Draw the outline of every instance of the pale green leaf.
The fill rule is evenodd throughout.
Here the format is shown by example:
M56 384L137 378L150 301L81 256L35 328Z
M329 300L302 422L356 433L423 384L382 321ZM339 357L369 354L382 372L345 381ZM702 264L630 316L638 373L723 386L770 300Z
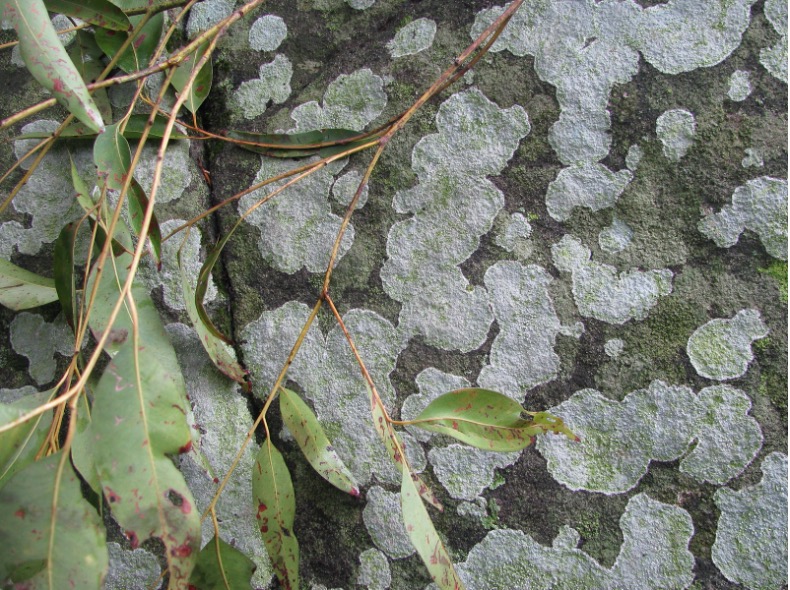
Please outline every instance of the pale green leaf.
M215 537L204 546L198 556L196 566L191 576L190 583L196 590L234 590L250 587L250 579L256 568L252 560L236 548L228 544L220 538Z
M124 12L119 8L107 0L44 0L45 7L51 12L61 13L67 16L78 18L93 25L106 29L121 31L128 31L131 25Z
M11 429L0 433L0 488L4 485L15 473L30 464L46 439L52 419L52 412L46 412ZM51 390L26 395L18 400L8 404L0 404L0 425L7 424L45 403L49 400L53 392Z
M83 81L87 84L95 82L105 68L102 60L103 53L96 43L93 33L84 30L79 30L68 52ZM105 123L112 121L112 109L106 88L98 88L92 91L92 97ZM87 132L93 133L80 123L76 123Z
M462 590L464 586L454 568L448 553L437 533L424 506L414 479L416 476L411 473L408 467L404 462L402 469L401 504L404 523L409 537L417 552L426 566L431 577L441 590Z
M0 304L16 311L37 307L57 300L58 298L54 280L38 275L18 267L10 262L0 259Z
M135 37L117 61L117 66L129 74L142 69L148 66L161 37L164 21L164 16L161 12L152 16ZM101 49L109 58L113 58L131 33L127 33L102 29L97 29L95 33L96 40ZM128 18L133 26L137 26L144 16L133 16Z
M105 127L102 118L80 74L69 57L55 30L42 0L4 0L4 18L12 22L17 33L21 57L34 78L44 87L52 93L54 97L82 122L97 133Z
M82 496L79 480L67 460L61 466L62 454L56 454L36 462L17 474L0 492L0 547L0 584L4 585L9 581L20 583L17 587L32 590L61 590L71 588L83 590L100 589L108 566L108 557L103 523L96 511Z
M189 89L184 105L191 113L195 113L206 99L210 91L213 77L213 68L210 56L206 63L201 67ZM176 71L171 79L171 84L179 94L183 91L199 62L209 45L208 41L199 46L195 51L191 53L176 67Z
M130 172L132 156L128 142L120 132L119 124L117 123L106 127L105 131L96 138L93 149L93 155L100 183L104 183L110 189L121 190Z
M281 454L273 445L270 440L265 440L256 458L253 468L253 500L257 523L274 570L282 587L286 590L299 590L298 566L299 562L299 548L293 529L295 513L295 497L290 475Z
M359 496L359 490L353 476L337 454L326 435L318 420L309 407L295 392L282 388L280 392L280 409L283 420L310 464L322 477L337 488L354 496Z

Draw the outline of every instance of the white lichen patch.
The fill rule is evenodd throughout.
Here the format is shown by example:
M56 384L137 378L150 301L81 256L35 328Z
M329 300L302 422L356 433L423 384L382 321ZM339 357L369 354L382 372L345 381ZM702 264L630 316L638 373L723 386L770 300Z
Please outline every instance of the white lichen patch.
M627 168L633 172L637 169L639 163L644 155L644 153L640 146L636 144L630 146L628 151L626 155L626 164Z
M362 513L363 521L368 532L375 545L390 558L397 559L408 557L414 553L415 549L410 540L403 521L401 510L400 493L390 492L378 486L373 486L367 492L367 503Z
M204 0L194 5L190 10L186 28L189 38L193 38L202 32L210 28L225 18L231 15L235 4L235 0Z
M74 334L59 315L51 324L36 313L22 312L15 316L10 325L10 340L12 348L19 354L26 357L29 361L28 374L40 385L46 384L54 379L57 364L54 356L56 352L65 357L71 356L74 350Z
M787 223L788 189L787 180L764 176L750 181L735 190L732 197L732 205L726 205L720 212L706 216L698 224L698 230L714 241L719 247L728 248L736 244L742 232L748 229L758 234L768 254L781 260L787 260Z
M788 464L786 455L779 453L770 453L762 463L763 478L759 484L736 491L723 487L714 494L714 500L721 513L711 554L713 561L727 579L752 590L779 590L786 585L788 573L788 531L787 524L788 502Z
M663 146L662 150L665 157L671 161L678 162L687 152L693 144L696 127L696 122L694 116L691 112L681 109L671 109L659 116L656 122L656 133Z
M759 168L764 166L764 159L759 149L753 148L747 148L744 150L745 156L740 163L744 168L753 167Z
M501 261L490 267L486 273L484 280L500 330L492 345L488 364L482 368L477 381L480 386L500 392L522 403L527 390L556 378L560 365L559 356L553 351L557 334L561 331L561 323L555 312L548 289L553 277L545 270L537 265L524 266L514 261Z
M208 473L191 452L181 458L181 469L194 495L198 510L203 511L207 508L217 490L219 482L213 478L225 476L243 443L252 420L245 398L239 394L238 386L216 370L204 350L195 331L184 324L175 323L167 326L168 333L173 343L184 377L199 432L199 450L211 469ZM220 521L220 537L249 556L257 566L252 583L259 587L266 587L273 573L263 541L255 525L252 492L250 485L255 449L253 445L247 447L234 473L216 504L217 515ZM202 540L205 545L214 535L211 519L205 519L202 528Z
M632 319L640 320L646 317L650 309L658 303L658 299L671 293L673 273L668 269L641 271L635 269L618 274L614 266L599 263L591 260L591 251L576 238L570 235L565 235L560 242L552 246L552 256L554 264L560 271L572 273L572 290L579 313L585 317L590 317L613 324L622 324Z
M384 90L384 80L365 67L348 75L341 75L329 84L323 98L323 107L313 100L295 108L290 115L296 123L295 131L307 131L326 128L337 128L361 131L382 112L387 103L387 96Z
M257 243L259 251L265 260L283 272L292 274L304 268L313 273L324 272L327 267L334 242L341 226L342 218L332 213L328 193L336 175L346 162L335 162L319 170L286 189L253 211L244 221L260 229L260 236ZM254 182L259 182L292 169L296 165L295 161L272 158L263 158ZM266 186L243 197L239 202L239 211L243 212L286 183L287 179ZM354 228L350 224L342 239L337 260L339 261L352 245L354 237Z
M527 250L528 246L527 241L532 232L532 228L528 220L520 213L513 213L507 220L501 230L494 235L494 242L501 247L509 252L522 251Z
M300 385L306 397L312 401L314 410L338 453L361 486L367 484L375 471L379 481L399 486L401 474L388 457L384 445L372 425L368 391L358 365L341 330L335 326L325 338L314 323L289 370L288 377ZM259 319L247 325L241 333L245 358L256 385L254 394L259 397L266 397L309 313L309 308L301 303L291 302L275 310L264 312ZM391 409L395 396L389 377L401 348L395 329L390 323L373 312L365 310L351 310L344 317L344 321L386 406ZM422 469L426 461L418 444L408 434L403 436L406 452L416 470Z
M428 452L428 459L433 468L433 472L452 498L460 500L473 500L481 494L495 482L495 470L510 466L517 460L521 453L517 452L506 453L487 451L464 445L453 443L445 447L435 447Z
M745 374L753 358L751 347L752 341L766 337L768 330L756 309L740 310L732 319L714 319L696 329L689 339L687 345L687 353L691 362L698 374L709 379L728 380L737 378Z
M594 211L612 207L630 182L633 177L632 173L628 170L613 172L601 164L583 164L562 169L555 180L550 183L546 195L546 207L551 217L558 221L565 221L569 219L575 207L586 207Z
M170 141L164 159L161 180L156 193L156 203L168 203L180 198L193 179L189 168L193 165L189 153L189 142L185 140L178 141ZM140 160L134 172L134 176L148 196L150 194L157 159L158 145L145 145Z
M376 2L376 0L345 0L348 5L353 8L357 10L364 10L373 6Z
M529 588L533 590L550 590L554 588L616 590L626 588L639 588L645 590L681 590L687 588L693 580L694 557L687 548L693 533L692 519L685 510L656 501L644 494L638 494L629 500L620 522L623 535L623 543L613 568L604 568L594 559L576 546L581 538L577 531L567 526L561 528L551 548L542 545L526 534L518 530L500 529L492 531L471 550L465 562L458 564L457 569L465 587L476 590L510 590L516 588Z
M562 417L571 430L582 439L576 443L559 436L538 438L537 447L547 461L549 471L555 479L572 490L584 490L612 494L622 493L634 488L647 471L650 461L673 461L685 455L694 441L697 446L682 460L682 470L700 481L722 484L741 473L756 455L762 445L762 435L758 423L747 413L751 405L749 398L741 391L728 386L716 386L703 389L697 397L689 387L668 385L661 381L653 381L648 388L631 392L620 402L610 400L596 390L588 389L579 391L550 412Z
M277 54L272 62L262 64L259 69L259 77L254 79L243 82L231 97L231 102L234 108L242 113L245 118L252 119L264 113L269 103L280 104L287 100L291 92L290 82L293 74L293 67L289 59L285 56Z
M385 590L389 588L392 580L389 564L386 555L376 549L371 548L361 553L359 558L360 566L357 578L357 585L361 585L365 586L370 590Z
M624 350L625 344L623 340L615 338L615 339L608 339L604 345L605 354L611 358L617 358L621 355Z
M630 226L616 217L610 226L603 229L599 234L598 239L601 249L606 252L614 254L622 251L627 248L633 238L634 233Z
M257 19L250 28L248 39L251 48L260 51L275 51L287 37L287 27L283 19L278 16L267 14Z
M493 318L488 306L488 295L485 289L471 286L459 267L478 248L480 237L491 230L494 219L504 205L504 195L485 177L500 173L530 127L526 112L518 105L503 110L474 88L454 95L440 106L436 121L439 133L422 138L415 147L412 156L412 166L419 178L418 186L396 193L393 204L398 213L413 214L410 218L392 225L387 244L388 257L381 270L382 285L389 296L402 303L399 327L406 338L420 333L429 344L445 349L473 350L483 343Z
M788 4L783 0L766 0L763 10L765 15L780 38L777 44L770 48L762 49L760 53L760 62L771 75L787 83L788 79L787 71L788 57Z
M469 381L462 377L446 373L432 367L428 367L419 373L415 379L419 392L411 395L404 400L401 409L401 420L414 420L433 400L446 393L460 389L467 388L471 385ZM407 426L407 430L420 442L428 442L434 435L433 433L413 426Z
M430 19L424 18L420 18L410 23L398 30L395 36L391 41L386 44L392 58L397 58L418 53L427 49L432 45L437 28L436 22Z
M160 576L161 570L158 559L155 555L141 548L130 550L123 549L118 543L108 542L107 547L109 558L109 568L103 586L103 590L124 590L155 587Z
M332 195L337 202L345 206L349 206L362 180L362 175L359 171L352 170L338 177L332 186ZM369 192L369 184L366 184L363 188L355 208L360 209L366 204Z
M157 269L152 257L146 257L139 268L138 277L148 285L151 290L162 286L164 302L170 309L182 311L186 309L181 282L181 277L178 261L178 251L181 250L181 260L193 291L196 287L199 273L202 266L201 253L201 232L197 226L190 228L188 235L185 231L164 242L162 248L161 268ZM167 235L174 229L183 224L185 220L176 219L166 221L160 224L160 229L163 236ZM204 299L206 303L216 300L217 291L214 281L210 277Z
M745 100L751 94L752 90L750 79L750 72L743 70L736 70L730 77L730 83L728 92L728 96L731 100L739 102Z

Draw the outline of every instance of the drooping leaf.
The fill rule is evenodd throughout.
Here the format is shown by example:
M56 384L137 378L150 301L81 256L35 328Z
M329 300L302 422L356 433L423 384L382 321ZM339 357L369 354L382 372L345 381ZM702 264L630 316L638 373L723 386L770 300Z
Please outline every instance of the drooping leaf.
M131 179L129 194L129 211L132 228L139 238L141 232L145 213L149 205L149 201L142 186L138 183L136 179ZM160 227L155 214L153 214L148 229L148 235L157 265L161 268L161 245L162 239Z
M233 228L224 235L216 245L207 255L205 260L199 272L195 292L194 303L200 321L194 325L200 324L213 336L217 339L227 344L233 344L232 340L223 334L214 324L211 320L204 306L204 301L213 268L219 258L224 247L234 232L238 224L236 224Z
M84 21L101 28L119 31L128 31L131 25L124 12L119 8L107 0L43 0L48 12L61 13L67 16L78 18Z
M76 222L72 222L63 227L54 245L53 264L53 275L56 291L67 322L74 330L77 311L76 304L76 286L74 272L74 250L76 234L78 226Z
M200 515L182 474L168 456L188 451L191 446L191 434L186 419L186 402L179 389L180 376L166 370L160 361L160 351L155 344L141 339L136 357L131 337L120 349L103 373L96 387L91 423L87 431L94 448L93 458L103 494L113 515L134 547L151 537L159 538L164 544L172 588L186 589L200 546Z
M205 350L218 370L233 380L241 384L248 390L249 386L246 372L237 361L233 349L220 339L206 326L198 313L195 302L195 297L191 285L191 281L181 261L181 250L177 254L183 296L187 312Z
M276 158L302 158L317 155L321 157L329 157L336 154L366 142L361 132L343 129L324 129L314 131L292 134L266 134L232 130L227 133L228 137L248 143L238 143L239 147L257 153ZM355 141L351 138L360 138Z
M72 461L76 469L89 486L98 496L102 495L101 483L96 468L94 455L96 451L94 446L92 433L90 429L91 419L87 405L86 396L81 396L76 417L76 431L72 440L71 453Z
M50 590L72 588L100 590L108 565L108 556L103 523L96 511L82 496L79 480L67 460L61 465L62 454L55 454L32 464L14 477L0 492L0 557L0 582L5 588L8 581L18 583L13 587L35 590Z
M118 123L106 127L105 131L96 138L93 149L93 155L100 183L105 183L108 189L121 190L127 177L130 173L130 169L132 157L130 148L127 141L120 132Z
M76 37L68 51L72 61L86 84L94 83L105 68L102 62L103 53L96 43L93 34L85 30L81 30L76 32ZM93 90L92 97L105 123L112 121L112 109L106 88L98 88ZM80 123L75 123L86 131L92 133Z
M157 13L148 20L117 61L118 67L129 74L147 67L159 42L163 30L164 18L163 13ZM102 29L97 29L95 34L97 43L108 57L112 59L121 48L128 37L131 33ZM144 16L133 16L128 18L133 26L137 26Z
M0 258L0 304L16 311L37 307L57 300L58 296L55 286L54 280L38 275L18 267L10 262Z
M472 446L486 450L505 452L520 450L532 443L535 435L551 430L559 432L562 427L562 420L555 418L556 422L551 422L545 413L541 413L540 419L521 417L527 412L514 400L497 392L478 388L468 388L447 393L435 399L410 423L415 426L455 438Z
M195 113L206 99L211 88L213 77L213 68L210 56L197 74L190 88L184 105L191 113ZM188 55L186 59L178 65L170 83L180 95L199 62L209 45L208 41L199 46L195 51Z
M21 56L27 68L38 82L45 88L80 121L95 132L100 132L104 127L101 115L89 93L84 81L69 57L55 30L42 0L5 0L3 16L14 24L18 37Z
M441 590L463 590L464 586L457 574L447 551L437 533L423 504L412 474L404 462L402 469L401 504L403 519L409 537L417 552L426 566L431 577Z
M250 587L250 579L256 568L252 560L236 548L228 544L220 538L214 537L204 547L199 553L195 568L190 579L190 585L196 590L232 590Z
M359 496L359 490L353 476L337 454L326 435L318 420L309 407L295 392L282 388L280 392L280 409L283 420L310 464L322 477L337 488L354 496Z
M135 140L141 137L149 117L147 114L137 114L129 117L126 126L123 131L123 136L128 140ZM75 123L66 127L59 135L59 139L68 140L95 139L98 135L81 123ZM163 138L168 118L157 114L148 136L153 139L159 139ZM50 137L52 133L42 132L31 132L17 136L14 140L31 139L41 139ZM188 135L174 130L170 135L170 139L189 139Z
M52 412L46 412L9 430L0 433L0 488L17 472L32 463L47 436L52 419ZM51 397L52 391L45 391L27 395L16 401L8 404L0 404L0 425L5 425L20 417L44 403Z
M258 526L273 567L282 587L286 590L299 590L298 566L299 562L299 552L297 539L293 531L295 512L295 499L290 474L280 453L268 439L263 444L256 458L253 468L253 498Z

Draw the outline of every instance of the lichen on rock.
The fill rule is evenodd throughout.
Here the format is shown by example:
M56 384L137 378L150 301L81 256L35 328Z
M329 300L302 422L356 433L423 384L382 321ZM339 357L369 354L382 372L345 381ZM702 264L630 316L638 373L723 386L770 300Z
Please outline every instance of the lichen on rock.
M772 76L787 83L788 79L787 73L788 55L788 4L782 0L766 0L763 10L767 18L780 38L778 43L772 47L762 49L760 53L760 62Z
M730 77L730 86L728 92L728 96L731 100L739 102L745 100L751 93L753 89L750 80L750 72L743 70L736 70Z
M378 486L372 486L367 492L367 502L362 514L363 521L370 536L377 548L393 559L399 559L407 557L414 553L415 549L410 540L401 515L401 508L400 493L390 492Z
M436 22L427 18L421 18L411 22L398 30L395 36L391 41L386 44L392 58L397 58L418 53L427 49L432 45L437 27Z
M57 365L54 356L56 352L65 357L70 357L74 351L74 337L72 331L66 324L61 315L52 322L47 322L38 314L24 311L14 316L10 326L10 339L12 348L18 353L26 357L29 361L28 372L38 385L46 385L54 379Z
M663 155L672 162L678 162L687 152L693 144L696 127L696 122L693 114L683 109L672 109L661 114L656 121L656 133L663 146Z
M251 25L248 37L250 46L254 49L260 51L275 51L287 37L287 27L283 19L279 16L267 14L260 17Z
M259 74L258 78L243 82L232 95L230 101L235 109L241 112L246 119L253 119L266 112L269 102L280 104L287 100L291 92L290 84L293 73L293 67L290 61L286 56L277 54L271 62L262 64L259 68Z
M376 549L371 548L359 555L360 567L357 578L357 585L362 585L367 586L368 590L385 590L389 588L392 580L389 564L386 555Z
M546 206L551 217L558 221L565 221L569 219L575 207L586 207L594 211L612 207L633 178L632 173L628 170L613 172L601 164L583 164L562 169L556 179L550 184L546 194Z

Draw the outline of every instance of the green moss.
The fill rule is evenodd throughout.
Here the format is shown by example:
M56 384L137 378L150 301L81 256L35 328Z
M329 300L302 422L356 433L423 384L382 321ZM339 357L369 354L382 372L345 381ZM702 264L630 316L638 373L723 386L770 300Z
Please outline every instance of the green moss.
M776 280L779 288L782 300L786 305L788 302L788 263L785 261L774 261L766 268L759 268L759 272L766 274Z

